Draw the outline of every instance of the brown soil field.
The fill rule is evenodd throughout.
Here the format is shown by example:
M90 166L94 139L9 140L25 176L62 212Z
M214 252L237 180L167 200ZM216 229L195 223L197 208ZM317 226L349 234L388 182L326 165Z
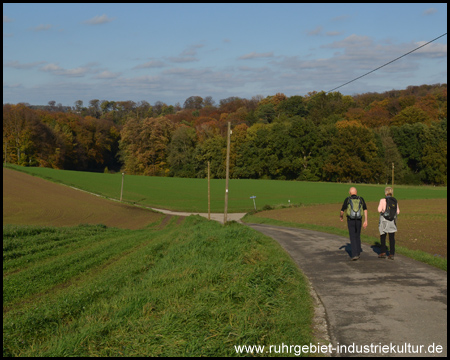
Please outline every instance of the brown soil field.
M62 185L50 182L43 179L9 169L3 168L3 224L55 226L75 226L81 224L103 224L109 227L113 227L129 229L139 229L166 216L149 210L148 210L105 199Z
M420 250L433 254L437 254L447 258L447 199L434 199L430 200L399 200L400 213L397 220L396 245L403 246L409 249ZM345 217L343 222L340 221L339 217L342 204L328 204L322 205L305 206L296 208L288 208L276 210L263 211L255 214L255 216L290 222L334 227L340 229L347 230L347 225ZM378 202L367 202L368 214L368 224L367 228L362 230L362 234L379 238L378 226L379 222L379 215L377 211Z

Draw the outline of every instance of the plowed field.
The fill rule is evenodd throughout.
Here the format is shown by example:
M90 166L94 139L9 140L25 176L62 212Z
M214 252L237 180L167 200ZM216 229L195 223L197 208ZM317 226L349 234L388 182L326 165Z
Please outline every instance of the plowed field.
M132 229L139 229L164 217L164 215L140 208L108 200L62 185L56 184L24 173L3 168L3 224L59 226L75 226L81 224L103 224L109 227Z

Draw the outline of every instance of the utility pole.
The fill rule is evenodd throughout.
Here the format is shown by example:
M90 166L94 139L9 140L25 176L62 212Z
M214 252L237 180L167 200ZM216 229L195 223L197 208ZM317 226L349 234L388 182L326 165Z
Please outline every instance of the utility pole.
M208 160L208 220L210 220L210 163Z
M230 146L231 125L231 124L232 123L228 122L227 141L227 146L226 167L226 181L225 198L224 219L224 224L226 224L227 220L228 197L228 192L229 172L229 166Z
M123 190L124 178L124 173L122 173L122 181L121 188L120 201L122 201Z

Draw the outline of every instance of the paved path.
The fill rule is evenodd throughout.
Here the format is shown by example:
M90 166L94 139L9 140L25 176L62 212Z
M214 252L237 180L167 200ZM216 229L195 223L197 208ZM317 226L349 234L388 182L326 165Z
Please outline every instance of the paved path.
M443 271L400 255L396 256L395 260L379 259L375 250L364 243L360 261L350 261L349 253L350 247L349 240L345 237L301 229L254 224L247 225L275 239L286 250L308 278L325 308L331 342L333 347L354 344L364 351L370 350L371 344L381 346L388 345L389 352L392 344L396 353L379 353L346 354L350 356L447 356L447 273ZM443 351L439 354L424 354L432 344L442 346ZM410 353L414 350L419 349L423 345L422 354ZM334 350L332 356L339 355Z
M195 215L199 215L203 217L208 218L208 213L202 213L180 212L176 212L168 210L163 209L151 208L152 210L163 213L168 215L185 216ZM228 213L227 216L227 221L234 221L241 222L241 218L247 214L245 213ZM210 219L213 220L217 221L223 224L224 222L224 213L211 213L210 215Z

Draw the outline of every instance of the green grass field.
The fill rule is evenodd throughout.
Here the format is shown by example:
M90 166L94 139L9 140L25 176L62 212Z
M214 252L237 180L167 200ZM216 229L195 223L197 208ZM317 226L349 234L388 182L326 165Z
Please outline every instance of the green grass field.
M266 205L274 206L289 205L330 204L342 202L348 194L349 184L266 180L258 180L230 179L229 184L229 193L228 212L248 212L253 210L253 200L249 197L256 196L256 209L261 209ZM208 212L208 185L206 179L171 178L130 175L125 175L123 201L151 207L167 209L176 211L203 212ZM122 175L72 171L43 168L23 167L12 165L7 165L14 169L55 182L61 183L101 195L109 198L120 199ZM415 186L395 186L395 195L399 200L406 199L424 199L447 198L447 187ZM211 179L211 212L224 212L225 184L225 179ZM358 190L358 194L364 197L365 201L378 201L384 194L385 184L377 185L353 184Z
M311 326L313 306L305 278L291 259L276 242L249 228L235 223L224 226L197 216L191 216L178 226L175 219L161 231L156 224L142 230L124 230L95 225L61 228L3 226L3 356L236 356L234 345L247 344L308 344L314 341Z

